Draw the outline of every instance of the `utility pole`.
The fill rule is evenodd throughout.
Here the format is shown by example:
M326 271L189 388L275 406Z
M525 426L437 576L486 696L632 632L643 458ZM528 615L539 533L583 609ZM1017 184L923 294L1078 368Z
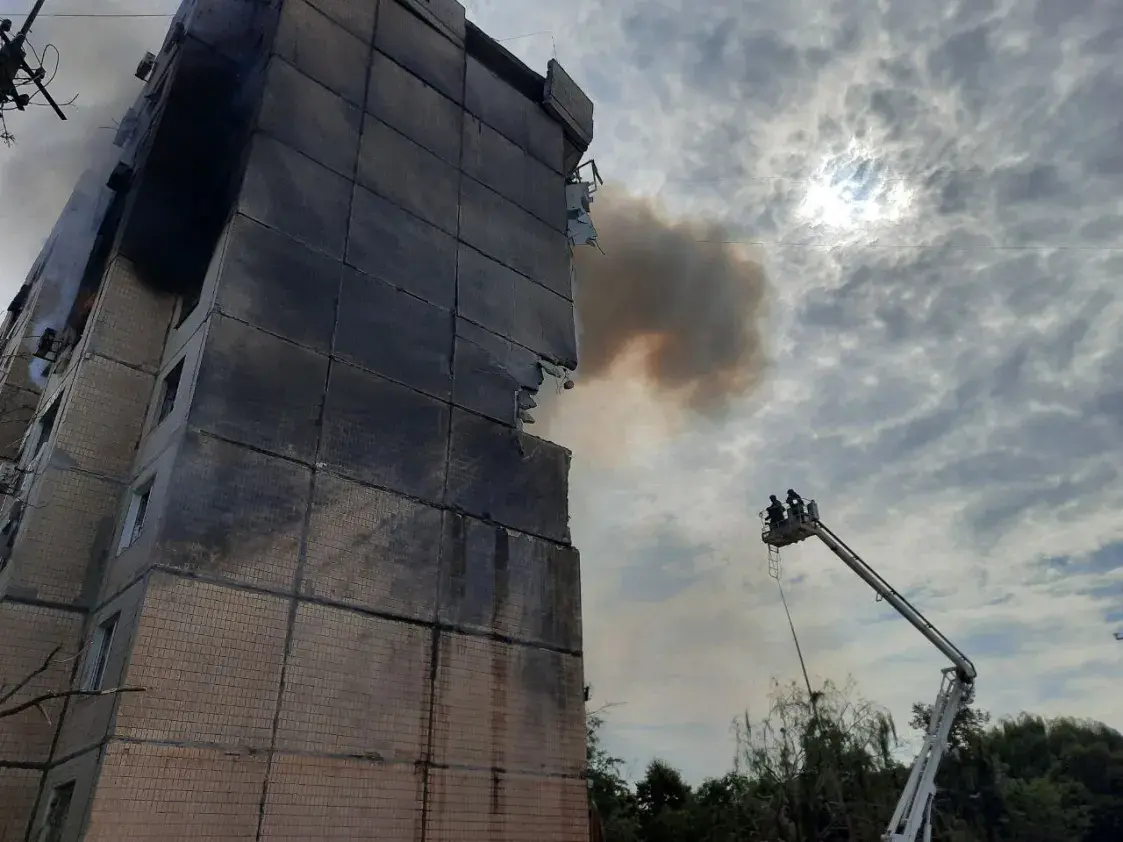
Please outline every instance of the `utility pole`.
M43 7L45 0L36 0L24 23L14 36L8 36L13 27L11 19L0 19L0 112L10 105L23 112L30 103L32 95L21 92L21 88L29 84L34 85L62 121L68 118L51 96L43 82L47 71L41 65L33 70L27 63L26 42L33 23Z

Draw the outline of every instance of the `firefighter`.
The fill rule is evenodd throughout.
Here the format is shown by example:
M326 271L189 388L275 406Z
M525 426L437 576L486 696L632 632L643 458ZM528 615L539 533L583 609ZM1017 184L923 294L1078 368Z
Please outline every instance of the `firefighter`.
M781 526L784 522L786 518L784 507L775 494L770 495L770 503L766 511L767 521L769 528L775 528Z

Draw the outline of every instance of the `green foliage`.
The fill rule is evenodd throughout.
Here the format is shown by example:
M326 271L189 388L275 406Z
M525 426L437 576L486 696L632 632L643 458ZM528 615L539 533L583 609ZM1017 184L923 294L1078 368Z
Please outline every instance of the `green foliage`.
M755 721L747 713L734 722L735 749L732 771L692 788L678 771L662 760L654 760L631 788L620 773L621 761L605 752L600 737L605 708L588 715L590 798L603 823L606 842L879 842L907 777L907 767L898 760L900 745L893 721L886 711L858 696L852 683L840 688L828 683L810 698L798 685L774 686L767 715ZM1123 735L1099 723L1024 715L995 723L971 701L953 723L933 812L933 840L940 842L1118 842L1123 839ZM910 726L921 734L927 729L930 707L914 704Z

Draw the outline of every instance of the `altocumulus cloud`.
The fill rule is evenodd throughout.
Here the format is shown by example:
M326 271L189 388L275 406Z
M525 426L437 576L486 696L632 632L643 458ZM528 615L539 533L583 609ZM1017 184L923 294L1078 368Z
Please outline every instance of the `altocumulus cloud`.
M639 2L477 0L467 5L474 19L499 38L547 31L506 43L535 67L555 52L598 103L594 154L603 173L638 195L656 196L679 217L719 221L739 239L761 243L773 293L762 335L772 363L763 380L721 423L698 417L606 466L575 414L549 433L574 445L573 526L584 560L588 676L604 700L625 702L610 715L616 745L639 765L662 753L696 777L725 769L730 756L728 719L746 706L761 712L770 677L795 678L794 657L756 532L756 512L769 492L793 486L819 498L830 523L973 655L980 669L980 703L1000 714L1029 709L1099 717L1123 727L1115 680L1123 660L1109 633L1123 606L1122 484L1123 398L1116 375L1123 361L1117 337L1123 307L1116 280L1123 267L1123 125L1112 104L1123 98L1123 76L1113 57L1123 45L1123 10L1106 0L953 3L939 15L918 15L908 2ZM791 602L814 673L839 680L852 673L863 691L905 718L910 703L934 695L941 658L821 547L805 546L786 552ZM868 189L907 196L893 213L840 220L803 213L832 156L860 178L844 205L861 204ZM657 394L623 377L596 387L598 400L627 407L615 419L637 441L669 410Z
M574 445L573 528L583 552L588 676L602 700L624 702L610 714L613 742L637 766L660 753L695 777L724 771L730 758L729 719L745 707L761 713L770 677L795 678L794 655L759 541L755 513L769 492L793 486L819 498L830 523L973 655L980 670L980 703L1001 714L1028 709L1095 716L1121 727L1117 679L1123 659L1105 624L1123 605L1121 446L1123 442L1118 276L1123 269L1123 132L1118 114L1123 78L1113 59L1123 45L1123 10L1108 0L950 4L938 15L917 15L914 3L710 0L468 0L470 17L507 45L538 69L553 51L597 102L596 159L606 176L685 220L709 220L735 239L758 242L771 288L760 337L771 363L719 417L677 410L653 384L625 373L590 384L632 443L630 458L602 461L576 417L562 418L549 432ZM24 143L0 155L0 188L6 200L20 189L26 220L5 219L0 262L12 293L82 168L85 145L129 98L132 66L161 36L166 21L44 21L38 33L61 47L64 61L55 92L81 92L73 123L62 126L40 113L13 127ZM900 716L935 693L941 659L820 547L787 551L790 600L814 674L839 680L852 673L864 691ZM91 9L171 11L172 0L133 5L103 1Z

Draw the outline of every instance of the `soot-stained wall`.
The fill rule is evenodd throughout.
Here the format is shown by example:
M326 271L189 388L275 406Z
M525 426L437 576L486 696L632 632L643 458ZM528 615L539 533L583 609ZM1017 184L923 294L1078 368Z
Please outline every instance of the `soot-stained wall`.
M147 577L137 589L130 674L144 677L147 690L110 720L86 838L155 839L167 834L145 817L175 813L178 833L206 834L219 803L227 838L358 838L472 842L507 838L582 839L587 822L579 560L568 529L568 451L520 430L517 399L541 385L540 359L576 366L569 245L565 235L564 183L574 150L589 141L544 108L545 82L471 25L453 0L283 0L240 22L245 32L264 31L256 52L213 23L186 30L212 62L251 81L258 99L225 104L231 127L212 142L217 176L198 186L159 168L174 156L172 101L148 157L155 177L133 202L158 217L179 191L192 198L191 207L132 226L122 246L156 287L174 290L207 276L198 311L171 340L191 359L176 399L184 404L150 441L168 442L163 457L141 441L147 472L155 471ZM184 246L207 253L181 272L161 263L157 245L187 229ZM203 83L171 77L171 90L200 91ZM152 781L142 790L125 785L140 768Z

